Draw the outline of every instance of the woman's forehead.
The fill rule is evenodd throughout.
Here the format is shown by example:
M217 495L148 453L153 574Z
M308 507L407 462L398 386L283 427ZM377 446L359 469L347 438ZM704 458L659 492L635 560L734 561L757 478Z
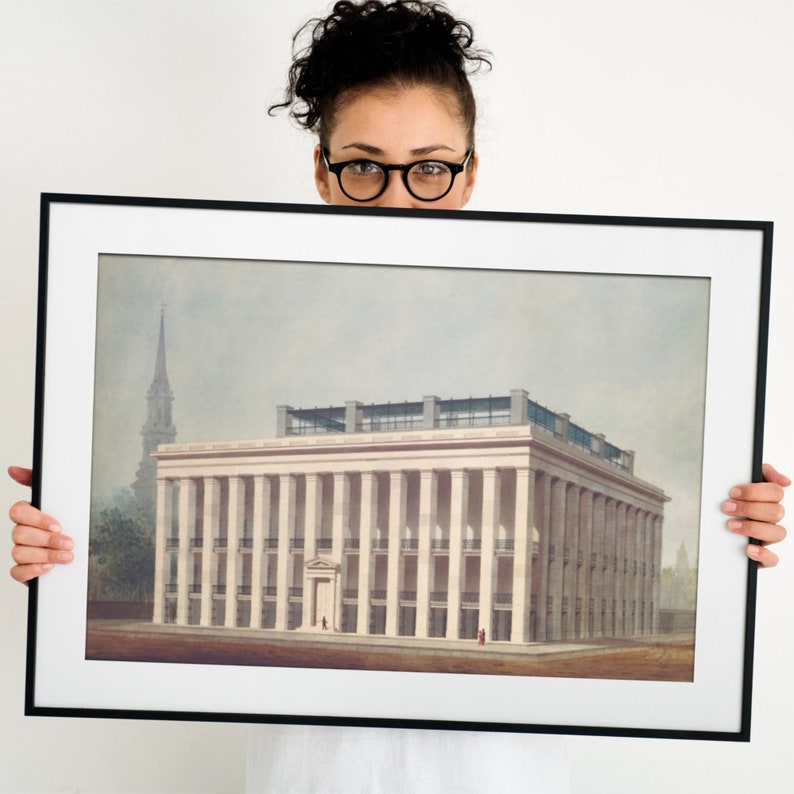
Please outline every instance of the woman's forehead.
M417 151L435 145L446 146L455 151L466 147L466 129L460 115L456 98L450 92L431 86L420 85L405 87L376 87L348 92L340 97L329 136L329 144L335 147L349 147L355 144L386 150Z

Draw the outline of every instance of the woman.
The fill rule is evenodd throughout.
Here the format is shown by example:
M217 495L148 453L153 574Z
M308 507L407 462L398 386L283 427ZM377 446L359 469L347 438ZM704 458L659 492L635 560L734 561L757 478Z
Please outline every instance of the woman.
M468 73L488 63L486 54L474 47L471 29L439 6L416 2L373 2L338 2L329 16L312 22L301 31L310 38L309 47L295 55L285 101L272 109L289 108L297 122L319 136L314 152L314 174L318 193L326 203L370 206L460 209L466 205L474 188L479 164L474 137L476 110ZM446 790L464 791L482 789L479 767L487 759L490 789L506 791L520 784L523 790L553 791L558 788L564 745L551 737L467 733L456 735L433 732L293 728L265 726L252 732L248 766L254 776L265 769L268 790L349 790L352 782L366 778L369 791ZM789 479L768 466L763 469L767 482L737 486L723 505L730 531L759 540L761 545L748 545L747 554L764 566L774 565L778 558L766 545L783 539L781 498ZM72 560L73 543L54 519L21 501L11 508L14 565L11 576L24 582ZM31 471L12 467L8 472L18 483L30 485Z
M364 3L338 2L329 17L311 21L298 33L310 36L310 45L293 59L285 101L270 109L289 107L294 120L319 136L314 151L314 176L319 195L326 203L368 206L459 209L466 205L474 189L479 162L474 139L476 109L468 73L489 63L486 53L474 47L471 26L452 17L442 6L423 2L370 0ZM779 558L767 546L784 539L782 496L791 479L765 464L764 482L734 487L721 508L729 515L728 530L760 542L746 546L747 555L766 568L776 565ZM71 563L73 544L55 519L20 501L11 508L14 567L10 575L23 583L48 571L55 565ZM8 474L21 485L31 484L31 470L11 466Z

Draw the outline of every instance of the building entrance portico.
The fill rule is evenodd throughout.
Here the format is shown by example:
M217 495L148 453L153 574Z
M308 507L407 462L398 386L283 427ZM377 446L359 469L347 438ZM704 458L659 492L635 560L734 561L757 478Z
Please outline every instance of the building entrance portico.
M327 631L340 631L341 614L340 566L324 558L315 558L306 563L304 572L305 584L305 590L308 595L308 608L304 614L305 618L302 629L308 631L322 631L325 618Z

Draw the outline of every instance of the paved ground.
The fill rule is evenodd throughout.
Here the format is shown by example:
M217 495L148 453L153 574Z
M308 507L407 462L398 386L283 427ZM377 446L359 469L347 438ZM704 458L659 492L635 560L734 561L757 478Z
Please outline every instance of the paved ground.
M494 643L478 646L475 641L423 640L405 638L405 643L397 643L391 638L374 637L363 641L359 636L331 633L304 633L166 626L133 621L93 620L88 623L86 657L91 659L289 667L302 667L510 675L676 681L692 681L695 644L691 636L665 635L628 641L606 640L525 644Z

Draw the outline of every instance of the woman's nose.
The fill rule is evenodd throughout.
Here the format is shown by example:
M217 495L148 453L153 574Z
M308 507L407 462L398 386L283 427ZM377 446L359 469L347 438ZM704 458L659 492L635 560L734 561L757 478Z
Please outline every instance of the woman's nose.
M391 172L386 189L378 198L374 203L376 206L398 208L416 208L422 205L422 202L414 198L408 191L399 173L397 172Z

